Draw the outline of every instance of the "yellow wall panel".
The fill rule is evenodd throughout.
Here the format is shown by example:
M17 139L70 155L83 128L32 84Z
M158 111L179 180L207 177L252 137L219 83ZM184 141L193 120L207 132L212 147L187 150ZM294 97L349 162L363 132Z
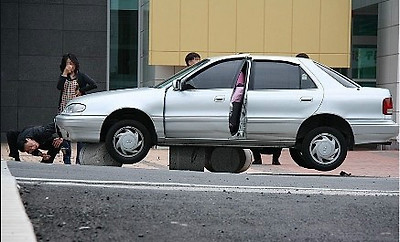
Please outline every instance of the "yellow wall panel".
M349 15L351 11L351 0L321 0L321 41L320 52L327 53L348 53L350 46L350 28L351 24Z
M182 0L181 3L181 18L180 22L181 28L181 43L180 50L184 52L194 52L207 51L208 49L208 1L190 0Z
M277 56L287 56L289 57L293 55L291 53L279 52L267 52L269 53L265 53L262 55Z
M323 63L323 64L333 68L339 68L347 66L350 66L350 54L322 54L321 53L319 62Z
M149 65L185 65L184 58L187 53L194 51L200 53L203 58L214 56L234 54L238 52L271 55L277 55L294 56L300 52L304 52L314 59L335 67L349 67L350 58L350 48L351 0L213 0L150 0L149 59Z
M263 52L264 46L264 4L265 0L237 0L237 41L236 52L245 52L250 53L259 52Z
M292 10L293 0L266 0L265 3L265 27L264 50L266 53L275 52L283 52L290 53L292 46Z
M233 55L237 54L237 52L233 52L234 51L230 52L210 52L209 51L208 56L211 57L226 55Z
M149 62L152 63L157 63L157 65L171 65L171 63L180 63L180 55L178 51L174 52L158 51L152 51L150 54L150 58Z
M180 33L180 0L164 0L160 1L151 1L151 16L150 20L151 36L151 50L158 51L179 51L180 45L179 39Z
M209 51L212 52L222 52L222 53L235 51L236 49L236 1L228 0L209 0Z
M292 51L295 53L301 52L312 53L318 53L320 45L320 0L293 0L293 26L292 47Z

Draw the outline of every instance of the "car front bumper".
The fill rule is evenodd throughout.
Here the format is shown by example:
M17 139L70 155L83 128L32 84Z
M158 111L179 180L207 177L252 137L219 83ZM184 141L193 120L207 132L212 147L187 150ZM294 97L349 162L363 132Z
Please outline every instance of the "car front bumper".
M55 117L55 122L61 133L63 138L71 141L96 143L100 141L101 128L106 116L92 116L74 115L70 115L60 114Z

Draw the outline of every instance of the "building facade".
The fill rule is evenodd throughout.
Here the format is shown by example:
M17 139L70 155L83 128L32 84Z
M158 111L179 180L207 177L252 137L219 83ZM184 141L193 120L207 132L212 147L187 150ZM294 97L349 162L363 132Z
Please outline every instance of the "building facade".
M98 91L155 85L184 67L184 57L188 52L195 51L205 57L243 52L256 54L293 56L300 52L306 52L312 58L336 69L364 86L375 86L391 89L395 107L393 118L399 123L399 0L253 0L112 0L44 0L40 1L20 0L1 0L1 140L5 141L5 132L11 129L21 129L27 126L51 122L57 112L59 93L56 87L62 53L75 53L81 63L81 70L98 81Z

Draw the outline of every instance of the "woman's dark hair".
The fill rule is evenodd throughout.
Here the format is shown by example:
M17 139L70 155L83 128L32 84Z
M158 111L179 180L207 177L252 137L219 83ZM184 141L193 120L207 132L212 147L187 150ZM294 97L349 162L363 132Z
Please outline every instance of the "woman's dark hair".
M61 72L63 72L66 66L67 59L70 59L75 65L75 71L73 72L77 73L79 70L79 62L77 58L74 54L70 53L66 53L68 54L64 54L61 61L60 68Z

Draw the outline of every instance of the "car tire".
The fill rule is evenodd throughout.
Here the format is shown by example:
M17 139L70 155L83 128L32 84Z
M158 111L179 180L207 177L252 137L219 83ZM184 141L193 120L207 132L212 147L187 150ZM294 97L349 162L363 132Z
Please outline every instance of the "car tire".
M106 136L105 142L106 148L112 158L116 159L115 160L124 164L131 164L139 162L146 157L151 147L151 136L149 132L145 126L138 121L130 120L122 120L112 125L108 132Z
M307 164L302 155L301 151L295 148L289 148L289 152L291 157L295 163L302 167L309 169L310 168Z
M333 170L341 165L346 158L348 149L346 140L343 134L334 128L328 127L320 127L314 129L306 135L303 141L302 146L302 155L305 162L308 167L321 171L328 171Z

